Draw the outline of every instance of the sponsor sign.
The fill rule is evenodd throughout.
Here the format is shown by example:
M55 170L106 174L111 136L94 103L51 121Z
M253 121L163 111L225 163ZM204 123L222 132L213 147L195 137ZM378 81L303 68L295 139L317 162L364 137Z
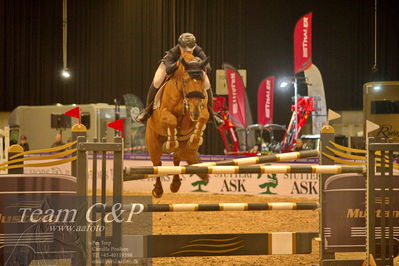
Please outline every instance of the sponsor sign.
M323 205L322 208L324 239L325 247L328 252L358 252L365 251L366 235L366 219L367 215L366 210L366 203L365 199L366 189L365 179L363 175L355 174L340 174L328 177L325 182ZM385 212L382 212L381 179L376 177L376 200L375 204L376 226L376 239L381 239L381 218L385 216L385 226L389 226L389 206L392 206L393 224L394 228L393 231L394 239L398 239L399 235L399 195L398 191L399 185L398 178L394 178L394 187L393 192L397 195L393 197L393 202L385 202ZM388 228L385 235L388 238L389 233Z
M294 72L297 73L305 70L312 65L312 12L311 12L301 18L297 23L295 27L294 36Z
M305 196L317 197L319 189L318 180L318 174L240 174L236 175L230 174L220 174L210 175L209 182L205 182L195 175L181 174L182 184L179 193L207 193L230 194L257 195ZM140 192L151 192L155 181L154 178L124 182L123 189L125 194ZM25 173L49 173L70 175L70 164L38 168L25 168ZM148 155L133 155L131 156L125 156L124 167L151 166L152 164L149 159ZM107 161L107 171L106 175L107 185L107 190L112 191L112 176L113 162L111 156ZM166 194L168 192L168 188L173 176L161 177ZM232 158L225 156L203 156L208 159L202 161L212 161ZM89 190L91 187L92 179L92 165L90 157L88 162L89 180ZM302 159L291 164L300 163L318 163L317 159ZM168 156L163 161L163 165L173 165L172 157ZM102 175L101 168L101 164L98 164L97 177L100 181Z
M271 124L273 120L273 116L274 84L275 79L273 75L272 77L269 77L262 81L258 89L258 124L264 125L269 124Z
M246 128L246 118L245 95L245 88L244 83L239 73L235 69L235 68L229 65L225 64L224 63L224 67L226 76L228 91L228 100L229 114L238 125L239 127Z

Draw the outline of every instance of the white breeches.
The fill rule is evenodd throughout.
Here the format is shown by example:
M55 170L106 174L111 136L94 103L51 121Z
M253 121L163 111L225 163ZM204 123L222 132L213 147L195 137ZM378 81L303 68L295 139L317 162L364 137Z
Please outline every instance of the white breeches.
M163 82L165 78L166 74L166 67L164 63L162 61L155 73L153 80L153 84L155 88L159 89ZM210 82L208 77L206 73L205 74L204 87L207 91L210 87Z

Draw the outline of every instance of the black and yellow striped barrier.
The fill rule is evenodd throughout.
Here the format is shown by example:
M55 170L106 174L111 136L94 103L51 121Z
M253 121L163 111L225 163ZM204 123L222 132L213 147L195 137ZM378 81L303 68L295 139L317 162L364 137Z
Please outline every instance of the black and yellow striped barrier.
M324 152L323 151L322 155L328 158L337 163L347 165L358 165L356 166L366 165L366 156L354 155L350 153L366 154L366 150L363 150L346 147L333 142L329 140L329 144L336 148L329 147L331 146L326 146L326 149L333 153L334 155L330 155ZM399 170L399 164L392 162L393 169ZM389 167L388 161L389 157L384 155L385 159L385 167ZM378 156L381 156L381 152L377 151L375 154ZM376 158L376 162L381 162L381 158ZM381 163L375 165L380 168Z
M71 156L64 159L63 157L71 155L77 151L77 149L67 149L76 144L76 140L75 142L68 143L64 145L52 148L35 150L28 151L22 152L13 152L14 151L18 151L18 147L13 147L14 145L10 147L10 152L17 153L14 155L9 157L9 161L0 164L0 171L4 170L21 168L30 167L45 167L58 165L66 163L71 162L77 159L77 156ZM48 162L35 163L31 163L27 164L23 162L38 160L46 160L57 159L59 158L63 158L63 159L56 160ZM28 154L45 153L49 153L52 152L57 152L52 154L28 157L22 157Z
M351 166L329 165L280 165L278 166L156 166L136 167L132 167L128 169L125 169L125 174L124 181L135 180L142 179L143 174L148 178L155 174L160 176L186 174L242 174L246 173L259 174L295 173L305 173L328 174L351 173L366 173L366 166Z
M190 165L193 166L244 166L262 164L275 162L292 161L305 158L311 158L320 156L318 150L306 150L308 151L303 151L286 153L265 155L260 156L256 156L241 158L229 160L214 162L207 162ZM142 179L159 177L159 175L136 175L134 180Z
M224 203L202 204L197 204L193 203L189 204L150 204L146 205L142 204L124 204L123 207L124 210L137 212L139 211L146 212L202 212L206 211L210 212L215 211L261 211L284 210L315 210L319 208L318 202L272 202L268 203ZM104 211L108 212L112 211L112 206L106 206ZM97 206L97 211L101 211L105 208L101 206Z
M64 145L51 148L42 149L27 151L22 152L15 155L9 158L10 159L15 159L13 158L19 157L23 155L39 153L45 153L56 152L65 150L69 148L77 143L77 141L73 141Z

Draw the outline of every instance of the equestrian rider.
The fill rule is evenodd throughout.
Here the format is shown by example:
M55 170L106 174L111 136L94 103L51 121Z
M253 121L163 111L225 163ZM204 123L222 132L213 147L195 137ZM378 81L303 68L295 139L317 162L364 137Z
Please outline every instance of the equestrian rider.
M150 87L147 95L146 106L137 117L136 119L138 122L145 123L146 121L151 115L153 111L154 98L158 90L164 82L167 75L172 75L177 68L176 63L180 58L183 53L192 53L196 57L200 58L201 60L205 60L207 57L203 51L201 47L196 44L196 39L194 35L190 33L182 33L178 39L178 44L167 52L163 58L154 76L153 81ZM208 97L208 103L207 105L209 113L213 115L213 103L212 98L213 96L208 77L205 72L204 87L207 91ZM219 124L224 123L222 119L214 115L214 117L218 125ZM206 72L211 70L209 62L205 68Z

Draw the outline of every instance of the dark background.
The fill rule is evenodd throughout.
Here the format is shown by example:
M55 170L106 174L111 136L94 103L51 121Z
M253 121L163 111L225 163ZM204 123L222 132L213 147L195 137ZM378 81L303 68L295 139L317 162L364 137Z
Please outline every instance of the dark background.
M320 70L323 76L328 108L336 110L362 109L362 85L367 81L399 80L399 10L396 0L378 0L378 70L375 74L371 69L374 62L374 0L211 0L68 0L68 66L73 76L67 80L61 78L62 60L62 0L0 0L0 111L10 111L19 105L70 104L105 102L112 104L114 98L122 99L124 93L133 93L144 99L154 73L164 52L173 46L179 34L183 32L195 33L199 44L211 58L213 70L210 75L212 86L215 86L215 70L225 62L247 70L247 89L250 102L255 103L259 83L267 76L274 75L278 78L293 75L293 32L297 19L313 10L313 62ZM275 123L288 124L290 115L290 99L293 95L293 90L280 90L276 88L275 99ZM256 122L256 103L251 107ZM176 29L172 26L175 13Z

